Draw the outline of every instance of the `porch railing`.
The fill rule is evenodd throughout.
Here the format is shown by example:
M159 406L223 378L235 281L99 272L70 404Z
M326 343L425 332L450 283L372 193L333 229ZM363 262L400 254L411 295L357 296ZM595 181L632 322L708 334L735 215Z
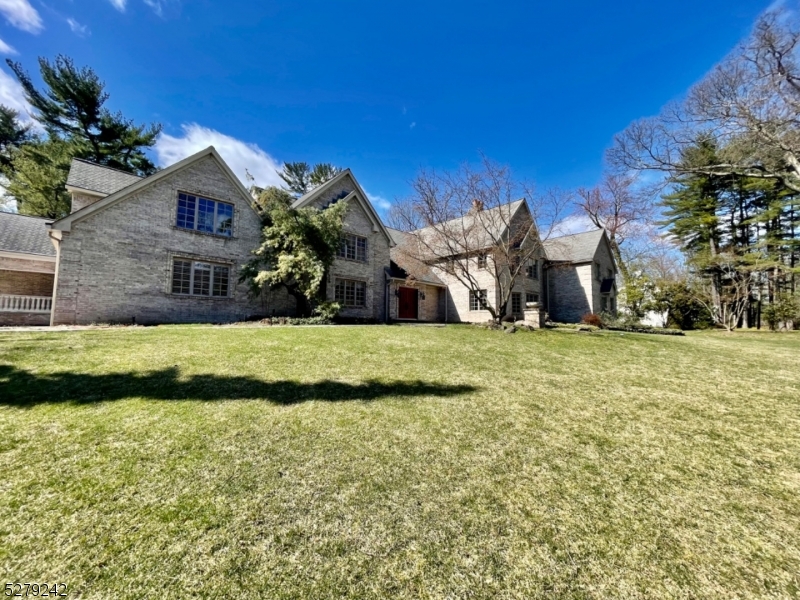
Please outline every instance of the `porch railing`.
M0 294L0 312L48 313L51 311L52 301L52 296L33 296Z

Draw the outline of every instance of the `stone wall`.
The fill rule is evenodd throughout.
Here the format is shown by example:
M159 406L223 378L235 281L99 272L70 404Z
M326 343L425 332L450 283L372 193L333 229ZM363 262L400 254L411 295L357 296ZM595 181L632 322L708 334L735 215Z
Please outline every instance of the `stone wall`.
M50 313L27 313L5 312L0 312L0 326L48 326L50 322Z
M418 321L431 322L444 322L445 318L445 305L446 297L445 288L430 285L418 284L413 286L421 292L418 298ZM405 282L395 280L390 282L389 291L389 316L390 320L398 320L399 298L396 293L400 287L410 287Z
M52 296L54 280L54 274L31 272L4 270L0 270L0 294L24 295L29 296Z
M102 199L104 196L97 196L79 193L77 192L71 192L71 214Z
M557 322L573 323L580 321L583 315L593 311L592 300L592 289L593 285L592 268L590 262L579 265L568 264L564 265L551 265L547 270L548 292L548 312L551 319Z
M386 290L385 269L390 263L389 250L389 241L380 228L376 231L369 217L357 200L351 199L344 217L343 232L367 237L367 262L337 257L329 272L326 284L326 298L332 302L335 298L335 279L340 278L362 281L366 283L366 299L364 307L344 307L339 315L346 318L372 319L382 322L386 320ZM323 207L335 198L339 198L357 189L355 183L349 176L345 176L335 185L326 191L309 206Z
M137 323L227 322L265 313L264 304L249 299L246 285L238 282L238 270L251 256L251 251L259 245L261 221L249 205L249 201L230 180L213 157L207 156L105 208L73 223L70 232L62 232L53 317L53 324L129 323L135 318ZM235 204L233 236L229 238L183 230L175 227L178 190ZM227 264L231 267L229 297L219 298L173 295L171 291L172 262L177 257ZM275 314L288 313L292 305L285 294L279 294L270 300Z

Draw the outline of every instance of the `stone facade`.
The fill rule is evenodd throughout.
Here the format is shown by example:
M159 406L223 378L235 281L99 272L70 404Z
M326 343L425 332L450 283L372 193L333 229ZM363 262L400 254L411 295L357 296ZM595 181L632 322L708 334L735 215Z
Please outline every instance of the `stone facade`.
M548 303L547 308L551 319L558 322L579 322L586 313L612 312L616 307L616 288L606 295L607 310L603 311L603 296L600 291L603 278L616 277L616 268L608 242L603 237L596 250L592 262L553 264L547 269L548 295Z
M327 275L325 297L330 301L335 301L335 287L337 279L355 280L365 283L366 292L365 305L361 307L343 307L339 315L344 318L374 320L383 323L386 319L386 286L385 268L390 264L390 240L383 229L374 225L362 204L369 199L349 195L354 192L360 197L361 193L353 177L346 173L302 206L324 207L333 200L343 200L349 196L347 210L344 217L343 232L367 238L367 261L361 261L337 257Z
M399 303L398 290L402 287L414 287L418 293L418 309L417 321L430 322L443 322L447 319L446 304L448 297L447 289L443 287L424 284L417 284L410 286L404 281L394 280L389 283L389 320L394 321L399 319Z
M71 213L76 212L102 199L102 196L89 195L89 194L73 192L71 196Z
M238 270L247 261L260 239L260 219L250 206L250 199L233 183L213 156L206 155L103 208L71 223L70 231L58 231L61 235L52 319L52 324L127 323L172 323L233 321L273 311L279 314L292 311L286 294L272 298L272 307L249 299L246 285L238 282ZM178 191L196 194L234 204L233 236L223 237L175 228ZM230 266L229 297L182 296L170 293L174 258L206 261Z

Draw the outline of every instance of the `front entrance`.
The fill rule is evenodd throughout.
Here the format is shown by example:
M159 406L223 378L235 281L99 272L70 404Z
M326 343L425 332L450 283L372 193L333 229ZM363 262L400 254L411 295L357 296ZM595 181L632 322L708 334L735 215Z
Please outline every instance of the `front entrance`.
M404 287L399 287L398 312L398 319L418 319L418 293L416 288Z

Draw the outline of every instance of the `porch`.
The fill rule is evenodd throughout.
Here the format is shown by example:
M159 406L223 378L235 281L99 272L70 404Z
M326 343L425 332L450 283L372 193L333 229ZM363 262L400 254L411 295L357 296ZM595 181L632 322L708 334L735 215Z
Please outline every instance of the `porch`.
M52 305L52 296L41 296L6 294L0 294L0 326L37 325L49 325Z

